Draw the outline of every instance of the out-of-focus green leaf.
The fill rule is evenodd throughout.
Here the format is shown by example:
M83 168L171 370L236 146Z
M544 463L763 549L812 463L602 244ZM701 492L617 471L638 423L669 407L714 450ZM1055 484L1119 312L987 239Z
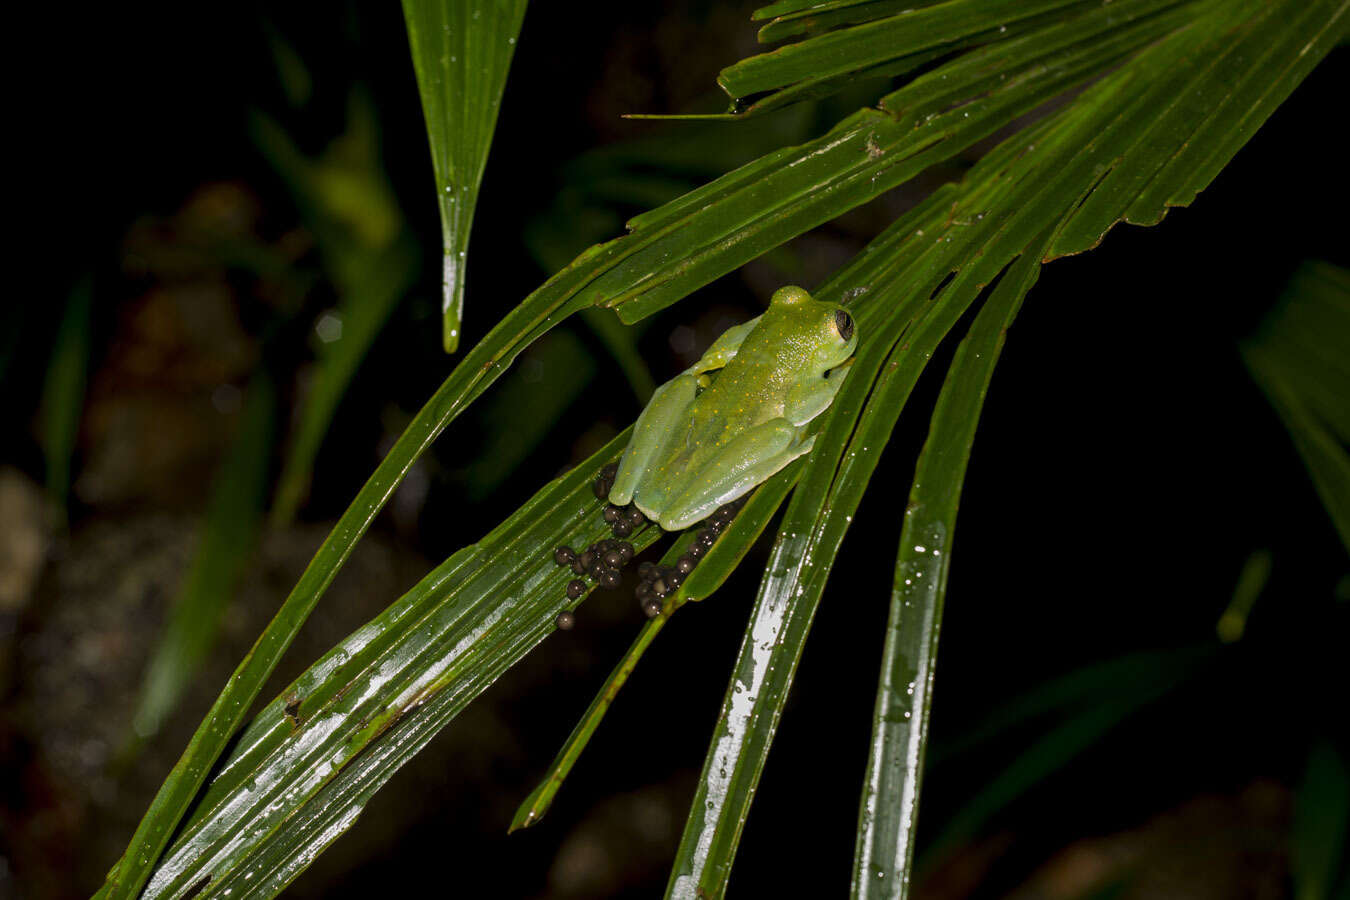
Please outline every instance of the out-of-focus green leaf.
M528 350L515 370L505 377L501 386L482 406L481 419L486 439L475 455L475 461L464 469L462 475L466 495L472 500L481 499L500 486L551 431L553 427L593 379L596 369L595 361L577 337L565 330L557 330L543 337Z
M902 893L913 856L922 770L926 748L939 634L961 490L979 416L1008 329L1038 275L1046 238L1032 244L1004 275L957 350L931 420L929 433L915 472L901 536L873 722L873 733L861 804L852 882L853 897L892 897Z
M410 240L400 240L379 251L362 256L365 268L350 273L348 282L340 289L340 306L322 314L315 327L319 344L316 363L277 483L271 517L276 526L293 520L308 490L313 465L341 401L389 315L415 279L417 248Z
M46 466L46 489L58 514L64 518L71 477L71 467L84 403L91 343L92 280L86 278L79 283L69 295L53 346L43 386L41 403L43 448Z
M1344 757L1330 741L1323 741L1313 745L1296 798L1290 848L1290 861L1297 900L1319 900L1332 896L1338 870L1347 867L1345 850L1350 839L1350 769Z
M1344 349L1350 345L1350 272L1326 263L1312 263L1299 268L1278 305L1254 336L1242 344L1241 350L1249 371L1285 424L1343 543L1350 552L1350 413L1350 361Z
M305 155L282 125L260 111L253 111L249 120L250 133L259 150L288 186L307 227L314 233L324 265L340 288L349 281L358 281L367 262L350 258L350 253L383 249L398 240L407 226L381 161L378 116L374 102L365 88L355 87L348 96L345 130L315 157Z
M275 526L292 520L307 492L314 462L343 396L386 320L418 276L418 246L405 221L379 160L376 113L367 93L357 90L350 97L347 130L317 158L306 157L277 122L257 112L251 122L254 140L291 189L308 227L316 236L323 267L339 297L337 307L322 314L316 326L317 359L278 479L270 518Z
M1232 643L1241 639L1245 631L1247 621L1255 602L1269 579L1273 560L1269 551L1263 550L1252 554L1243 565L1233 597L1216 624L1216 634L1222 643Z
M248 386L237 434L214 480L200 541L163 631L150 657L132 723L137 742L156 735L167 716L172 713L211 647L239 576L253 553L266 495L276 413L275 388L269 375L260 372Z
M1082 667L1038 686L1014 698L1001 702L970 731L938 746L930 746L926 759L927 767L951 764L960 757L995 740L1006 740L1010 732L1020 728L1026 728L1049 717L1064 719L1118 692L1128 693L1137 681L1146 680L1149 673L1165 670L1185 674L1190 666L1209 658L1215 648L1209 645L1172 650L1139 652Z
M312 98L314 83L313 76L297 51L272 23L263 21L263 32L273 59L279 83L288 103L295 108L303 107Z
M403 0L403 9L431 147L443 241L443 341L447 353L456 352L461 328L466 256L474 210L491 143L508 72L526 7L526 0Z
M1128 686L1129 690L1106 696L1052 728L1048 729L989 783L973 789L971 798L945 825L931 847L925 851L925 858L948 851L962 841L970 839L997 813L1060 770L1133 714L1168 692L1185 670L1160 668L1139 673L1139 679Z
M567 599L564 587L574 574L554 562L553 549L560 544L582 545L598 540L609 531L590 486L599 467L619 456L629 435L626 431L584 464L549 484L480 541L455 553L403 597L316 662L255 718L199 801L147 888L145 897L177 897L196 888L198 897L274 896L353 823L374 791L475 697L553 630L556 614L581 602ZM658 538L659 529L648 528L631 538L640 551Z

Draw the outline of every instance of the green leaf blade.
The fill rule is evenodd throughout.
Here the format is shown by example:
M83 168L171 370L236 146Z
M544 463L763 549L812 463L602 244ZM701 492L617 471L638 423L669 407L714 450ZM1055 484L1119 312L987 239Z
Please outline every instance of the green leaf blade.
M403 9L431 147L443 241L443 341L447 354L457 351L461 328L467 252L471 226L507 76L527 4L524 0L404 0Z
M337 791L346 776L374 790L496 677L552 631L557 612L575 605L562 589L573 574L553 562L553 546L598 539L607 529L589 485L600 465L616 457L628 435L622 435L584 465L553 482L477 544L456 553L404 597L325 656L271 703L246 733L199 804L147 887L147 897L173 896L211 875L202 897L247 894L295 876L312 855L355 819L364 803L362 792ZM654 528L633 538L639 549L657 539ZM328 823L316 833L312 826L295 830L297 820Z
M1031 16L1076 5L1079 0L951 0L947 3L925 6L840 31L830 32L763 55L748 58L722 71L718 81L731 97L740 98L782 88L804 79L838 75L939 46Z
M1038 274L1044 241L1026 251L1005 275L975 319L948 372L917 467L904 520L873 721L873 735L861 805L851 895L862 898L907 896L913 850L922 764L926 746L937 646L961 489L981 408L1008 329Z

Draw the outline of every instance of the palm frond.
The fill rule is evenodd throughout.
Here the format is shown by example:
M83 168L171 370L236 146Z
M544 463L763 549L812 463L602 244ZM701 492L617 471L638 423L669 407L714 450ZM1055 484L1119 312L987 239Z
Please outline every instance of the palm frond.
M460 337L468 244L477 197L489 152L507 76L527 4L525 0L482 2L478 0L404 0L403 9L431 147L443 246L443 342L447 353L456 352Z
M462 360L376 469L215 704L156 798L102 895L136 894L266 678L358 539L420 452L532 342L573 313L592 306L615 308L625 322L637 321L802 232L864 203L1055 101L1059 107L998 145L958 184L945 186L913 209L817 292L852 304L864 342L849 378L824 421L784 516L672 876L672 895L722 895L738 838L819 597L843 535L913 386L937 347L990 284L1021 266L1092 246L1117 221L1147 222L1192 199L1345 32L1347 1L1120 3L1046 6L1063 14L958 54L812 142L781 149L630 222L631 234L587 250L514 309ZM152 895L271 895L355 819L366 799L473 696L546 634L552 614L562 607L561 577L546 556L553 541L599 534L598 510L584 491L598 458L540 493L483 541L454 555L416 589L295 682L299 706L280 696L245 732L154 877ZM862 24L820 36L837 41ZM1210 98L1197 116L1193 97Z
M1189 15L1067 106L999 146L947 197L939 195L917 208L831 283L886 296L893 317L878 329L859 314L859 326L875 341L860 351L854 374L830 414L786 514L728 691L667 891L673 897L723 895L739 838L830 564L907 394L941 338L1003 267L1023 253L1046 259L1094 245L1115 221L1085 213L1107 204L1094 202L1095 191L1116 172L1134 173L1135 194L1111 197L1110 209L1137 209L1138 220L1160 218L1166 206L1189 202L1217 171L1211 161L1232 156L1264 106L1309 70L1306 48L1320 46L1325 53L1344 31L1347 3L1320 8L1201 4L1184 9ZM1174 104L1159 103L1160 92L1179 69L1188 73L1190 88L1217 97L1225 85L1248 101L1247 114L1230 118L1219 101L1212 116L1188 121L1183 145L1138 141L1166 121L1179 126ZM892 820L893 835L875 838L865 817L862 845L887 844L886 862L872 869L894 874L887 886L876 878L854 883L858 893L904 896L912 830ZM909 765L921 759L923 722L910 719L920 744L908 753L886 751L892 785L918 793ZM879 707L905 707L902 682L885 685ZM932 523L933 531L952 532L956 507ZM887 369L869 398L857 393L866 389L885 358ZM1248 65L1237 78L1221 64L1237 57ZM880 277L867 267L868 254L889 266ZM918 638L929 654L937 632ZM913 83L943 76L941 68ZM1157 190L1158 179L1167 179L1169 191ZM864 808L882 800L865 797Z

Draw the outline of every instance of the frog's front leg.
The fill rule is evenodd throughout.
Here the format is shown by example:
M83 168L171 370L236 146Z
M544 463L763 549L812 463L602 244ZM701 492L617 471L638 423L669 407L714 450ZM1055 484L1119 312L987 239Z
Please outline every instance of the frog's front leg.
M658 524L668 532L683 529L705 518L721 506L739 498L811 449L814 439L801 440L799 429L784 419L777 418L753 427L732 439L714 456L701 466L698 474L664 508L657 519Z
M794 425L800 426L809 422L827 409L842 386L845 377L852 364L852 359L830 371L827 376L812 379L794 386L788 393L785 401L784 412L785 418Z
M723 332L693 366L686 370L686 373L701 374L725 367L736 355L745 339L760 321L763 316L759 316L739 325L730 327Z

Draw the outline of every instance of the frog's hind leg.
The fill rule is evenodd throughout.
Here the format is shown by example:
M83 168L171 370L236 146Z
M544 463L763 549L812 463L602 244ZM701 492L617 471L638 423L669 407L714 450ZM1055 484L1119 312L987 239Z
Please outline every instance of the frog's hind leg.
M702 473L695 477L677 497L672 498L656 521L664 530L673 531L685 528L705 518L721 506L742 496L796 459L810 450L815 438L800 439L799 430L785 419L777 418L753 427L733 439L702 467Z
M661 451L675 433L683 434L686 429L679 427L687 424L688 409L697 392L697 376L687 373L675 377L658 388L636 422L632 436L620 463L609 497L611 503L622 506L628 504L641 484L652 484L660 480L661 474L652 469L664 456Z

